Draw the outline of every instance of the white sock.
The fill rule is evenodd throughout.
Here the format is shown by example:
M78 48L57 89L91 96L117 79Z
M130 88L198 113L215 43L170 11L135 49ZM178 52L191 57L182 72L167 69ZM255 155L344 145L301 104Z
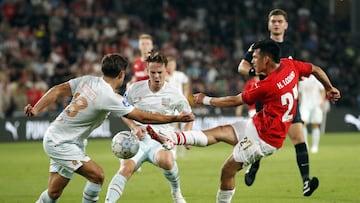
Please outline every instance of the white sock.
M163 173L166 178L169 182L171 187L171 191L174 192L179 191L180 189L180 183L179 172L178 167L176 162L175 161L174 166L171 170L163 170Z
M303 129L304 133L304 137L305 143L308 149L309 149L308 138L308 131L306 125L304 125Z
M317 128L312 129L312 146L318 148L320 140L320 128L317 127Z
M46 190L42 192L39 198L36 202L37 203L56 203L57 201L58 200L54 200L49 197L48 193L48 189L46 189Z
M235 189L231 190L223 190L219 189L217 193L217 198L216 203L231 203L232 198L235 192Z
M105 201L105 203L115 203L121 196L123 192L127 179L123 176L117 173L112 179L108 187L106 196Z
M99 196L98 196L101 190L102 186L102 185L90 182L91 181L87 181L86 185L84 189L82 201L82 203L93 203L98 201L99 200Z
M179 145L186 145L203 146L207 146L208 144L208 139L206 135L201 131L197 131L193 130L191 131L187 131L180 133L176 133L177 137L177 141L174 141Z

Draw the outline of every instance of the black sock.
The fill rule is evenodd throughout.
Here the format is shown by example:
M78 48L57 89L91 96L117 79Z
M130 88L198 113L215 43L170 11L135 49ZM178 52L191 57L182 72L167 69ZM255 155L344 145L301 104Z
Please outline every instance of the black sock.
M297 162L299 168L303 181L303 182L308 179L309 179L309 161L307 147L305 143L301 143L296 145L295 144Z

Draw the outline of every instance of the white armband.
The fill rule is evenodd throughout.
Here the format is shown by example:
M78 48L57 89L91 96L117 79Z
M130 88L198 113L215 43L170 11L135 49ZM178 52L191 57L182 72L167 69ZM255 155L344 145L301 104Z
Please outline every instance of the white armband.
M213 97L206 96L202 99L204 100L202 101L204 105L211 105L210 101L212 98Z

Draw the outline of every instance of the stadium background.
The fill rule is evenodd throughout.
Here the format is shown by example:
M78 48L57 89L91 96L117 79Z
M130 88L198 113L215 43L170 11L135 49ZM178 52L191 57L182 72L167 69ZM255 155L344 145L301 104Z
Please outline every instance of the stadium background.
M45 129L64 106L66 100L58 102L52 106L49 112L31 119L23 117L22 108L28 102L28 98L35 98L48 88L75 76L99 72L99 60L104 53L119 52L132 59L138 54L136 48L138 34L145 32L153 35L156 47L171 55L178 56L179 68L192 77L193 91L203 90L212 95L236 94L242 87L246 78L236 73L237 65L251 42L267 36L266 14L275 7L286 9L289 15L289 28L287 36L296 43L298 58L312 61L322 66L342 92L342 100L332 106L328 116L326 135L322 137L319 154L309 154L311 163L311 175L317 175L321 182L318 190L309 198L303 197L301 180L299 176L293 147L288 138L280 152L262 161L262 168L253 187L244 186L242 170L237 176L237 189L233 202L288 202L297 203L360 202L358 193L360 177L358 171L360 164L359 134L355 125L344 123L344 116L349 113L354 116L354 123L359 123L359 73L360 11L360 1L350 0L281 0L267 1L245 0L218 1L212 0L183 1L133 0L1 0L0 5L0 203L34 202L46 187L49 159L43 151L41 140ZM232 149L223 143L205 148L194 148L178 159L181 172L182 190L188 202L199 203L214 202L221 165ZM170 196L168 184L157 168L145 163L141 173L137 173L127 185L122 202L169 202ZM90 140L87 153L105 169L106 186L118 168L118 162L111 153L109 139ZM203 109L195 107L196 114L209 113L198 117L198 127L209 127L219 122L230 122L235 110ZM59 202L80 202L85 179L76 175L68 186ZM108 137L126 127L111 118L92 134L93 137ZM100 195L100 202L104 200L106 192L104 187ZM212 81L208 72L220 74Z
M140 1L136 0L114 1L57 0L43 1L11 0L1 1L0 30L0 141L29 140L37 140L42 138L41 134L53 117L64 108L68 99L58 100L48 111L37 118L27 119L23 117L23 107L28 103L34 103L48 88L74 77L86 74L100 74L100 59L106 53L119 52L132 60L138 56L137 39L140 33L147 33L153 36L156 49L160 50L167 55L175 56L178 61L178 69L183 71L191 78L193 93L201 91L213 96L236 95L242 88L247 78L237 73L237 66L251 43L268 36L266 15L272 8L282 8L288 12L289 26L286 36L296 44L296 58L312 62L321 66L328 74L334 83L342 92L342 98L337 104L332 104L327 119L326 131L356 131L360 126L358 116L360 112L360 75L358 70L360 65L359 49L360 17L355 11L360 5L358 1L321 0L271 1L195 1L190 4L186 1ZM222 119L221 115L234 116L234 109L223 109L194 106L194 111L201 121L208 118L215 123ZM107 132L100 132L98 137L107 137L120 129L110 127L112 122L110 117ZM346 114L354 115L352 123L347 123L343 120ZM127 80L131 78L133 69L129 68Z

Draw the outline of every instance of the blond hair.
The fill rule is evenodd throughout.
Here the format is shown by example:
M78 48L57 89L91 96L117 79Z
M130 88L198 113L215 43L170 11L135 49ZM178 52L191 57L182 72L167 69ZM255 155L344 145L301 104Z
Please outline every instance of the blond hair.
M142 34L139 36L139 40L144 39L148 39L152 41L152 36L148 34Z

